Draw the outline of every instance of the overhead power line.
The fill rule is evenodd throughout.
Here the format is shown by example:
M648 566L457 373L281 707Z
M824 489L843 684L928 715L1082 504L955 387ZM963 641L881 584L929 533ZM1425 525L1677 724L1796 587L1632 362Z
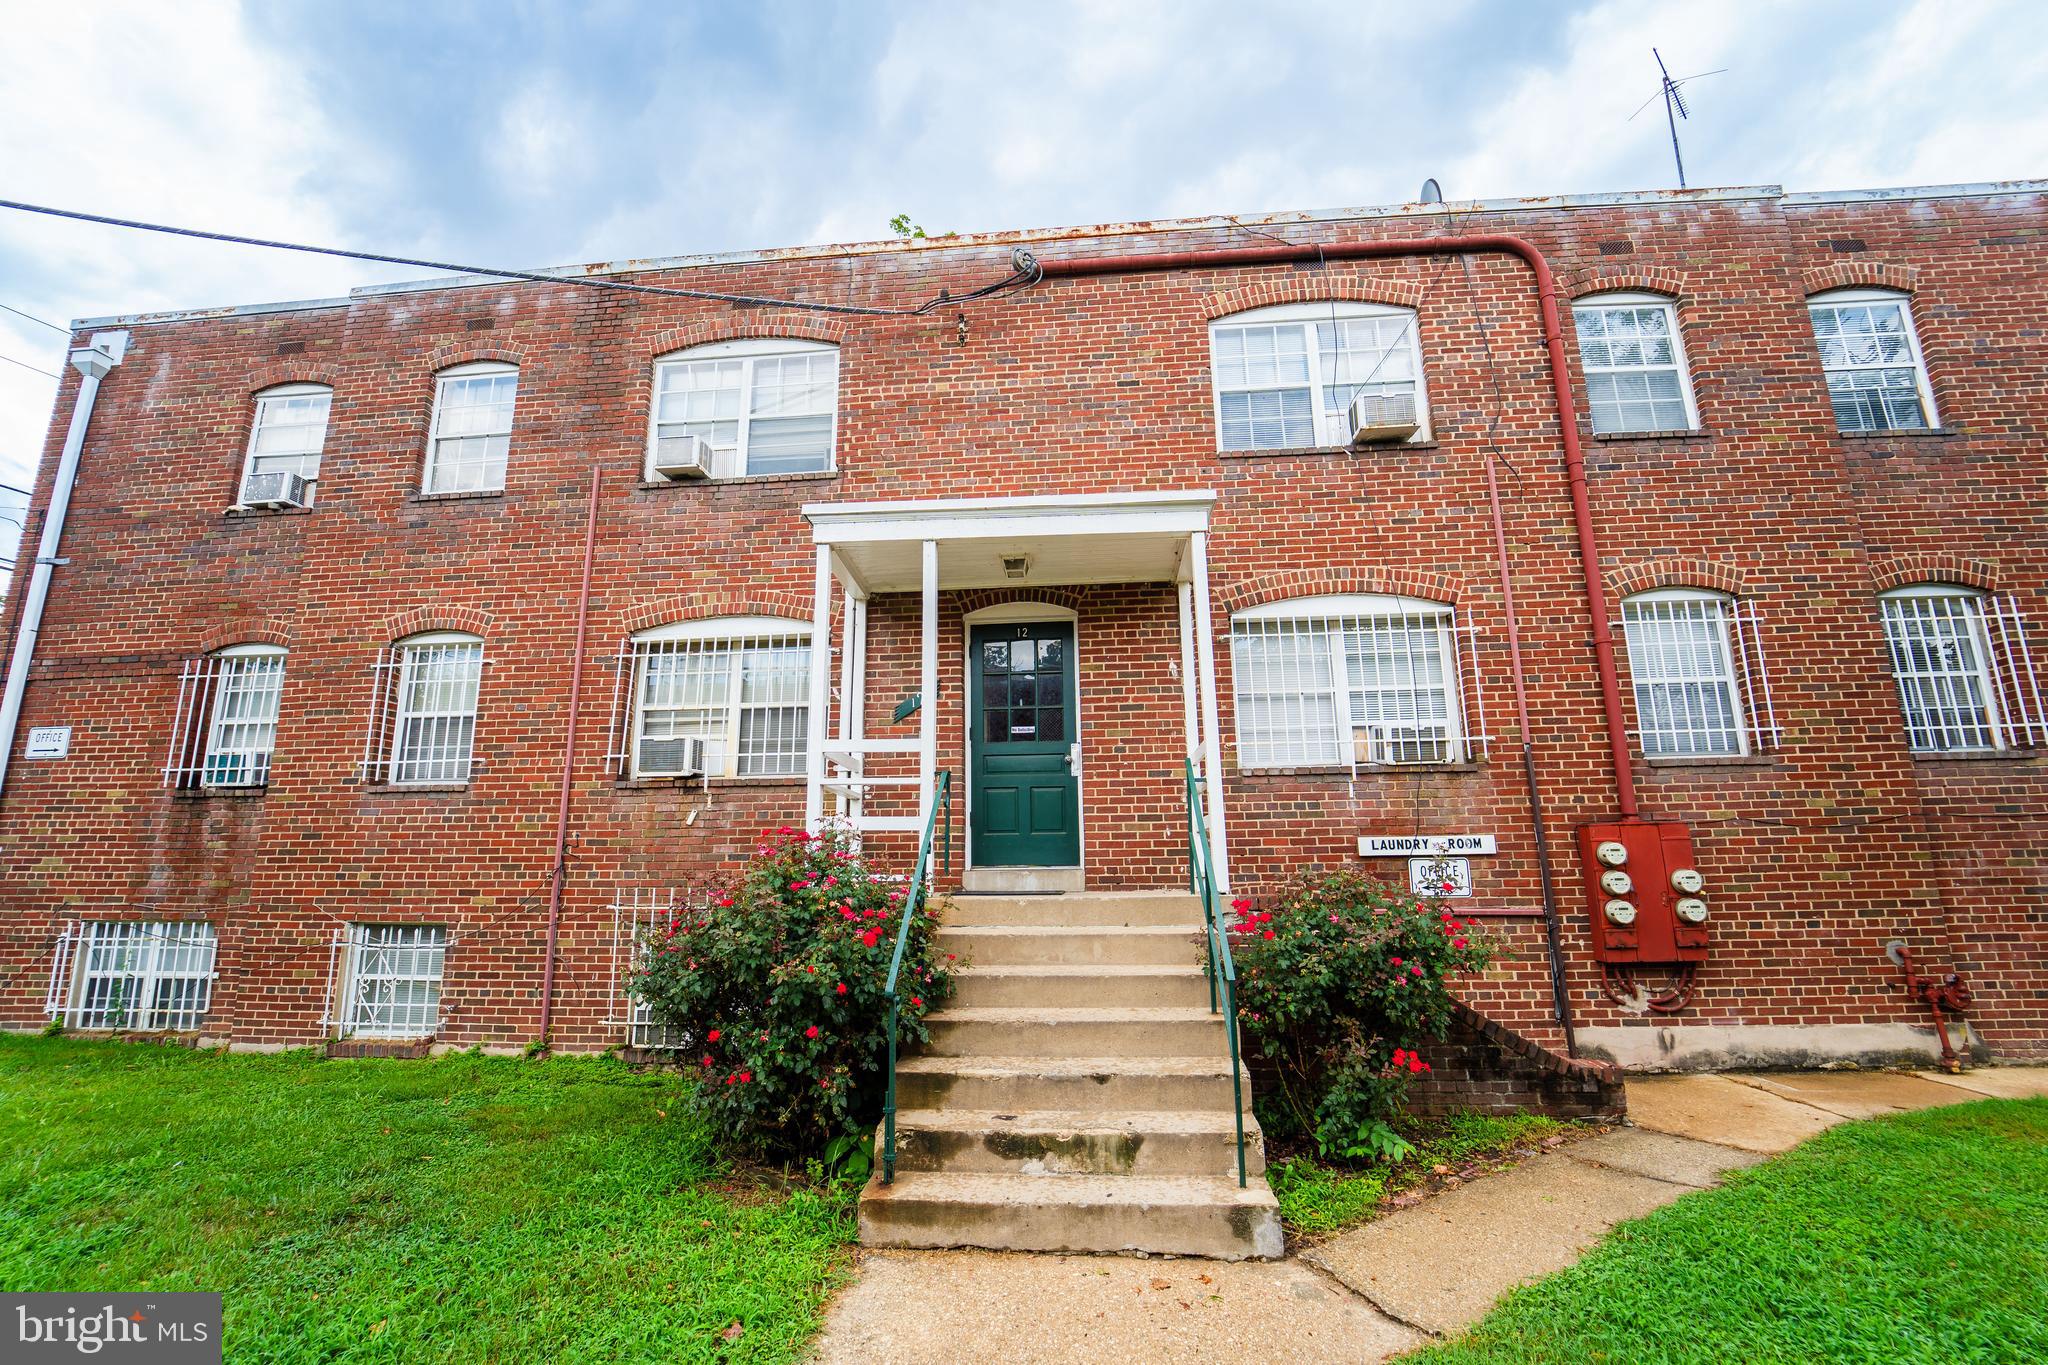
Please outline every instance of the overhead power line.
M0 309L60 333L68 338L71 334L69 329L47 320L0 302Z
M625 292L859 316L922 316L941 309L1028 287L1042 278L1035 261L1021 249L1012 253L1014 269L1009 277L957 296L944 291L916 307L885 307L798 300L737 293L636 284L617 280L522 271L287 242L119 218L15 201L0 200L0 208L133 230L279 250L456 273Z
M50 371L4 355L0 355L0 360L48 377L61 379L61 373Z

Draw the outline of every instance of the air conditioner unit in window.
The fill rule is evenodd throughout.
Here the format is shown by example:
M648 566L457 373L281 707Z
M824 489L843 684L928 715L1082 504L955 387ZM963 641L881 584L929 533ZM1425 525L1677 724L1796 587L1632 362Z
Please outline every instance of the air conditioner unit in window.
M1353 397L1349 412L1353 444L1364 444L1407 439L1415 434L1419 427L1415 394L1410 390L1403 392L1374 393L1362 392Z
M635 775L655 777L691 777L704 775L704 742L701 738L688 737L660 740L642 739L639 744Z
M657 437L653 468L655 473L672 481L710 476L713 459L712 447L703 437L694 435Z
M284 471L250 473L245 483L242 498L242 505L252 507L304 507L308 500L308 481L299 474Z

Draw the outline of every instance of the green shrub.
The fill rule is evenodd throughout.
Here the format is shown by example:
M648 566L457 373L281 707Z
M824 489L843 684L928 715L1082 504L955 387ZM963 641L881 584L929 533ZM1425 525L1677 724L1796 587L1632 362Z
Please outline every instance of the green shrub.
M1237 1005L1242 1034L1273 1064L1279 1085L1260 1096L1262 1123L1270 1114L1275 1131L1307 1133L1325 1156L1393 1159L1405 1145L1388 1123L1400 1110L1412 1079L1431 1070L1415 1049L1426 1040L1443 1038L1451 1017L1450 979L1486 968L1497 949L1468 922L1359 872L1312 873L1291 884L1265 909L1243 899L1232 902L1238 918L1231 928L1238 965Z
M682 1056L699 1078L693 1102L724 1134L775 1156L816 1156L837 1138L866 1131L878 1119L886 1076L888 1007L884 989L899 926L904 888L883 879L837 835L818 837L785 829L769 833L737 881L712 893L708 905L655 926L644 940L631 988L657 1021L680 1031L686 1041ZM935 949L938 910L928 903L912 922L899 981L899 1047L928 1038L924 1016L953 990L946 957Z

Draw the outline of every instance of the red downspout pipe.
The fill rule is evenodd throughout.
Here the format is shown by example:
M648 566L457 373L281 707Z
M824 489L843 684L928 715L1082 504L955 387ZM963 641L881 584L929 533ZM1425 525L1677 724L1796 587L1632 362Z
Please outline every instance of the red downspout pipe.
M598 519L601 466L592 466L572 668L555 837L539 1031L542 1044L546 1045L551 1035L553 998L558 954L559 930L564 891L573 773L577 746L582 680L586 655L588 617Z
M1335 243L1244 247L1052 259L1040 263L1044 277L1073 277L1182 269L1206 269L1370 257L1469 254L1511 254L1525 261L1534 273L1575 521L1619 814L1624 819L1636 819L1638 811L1597 537L1592 518L1571 382L1564 347L1554 274L1539 249L1526 239L1506 234L1475 234ZM1511 661L1519 698L1524 686L1519 662ZM1521 719L1527 741L1527 715Z

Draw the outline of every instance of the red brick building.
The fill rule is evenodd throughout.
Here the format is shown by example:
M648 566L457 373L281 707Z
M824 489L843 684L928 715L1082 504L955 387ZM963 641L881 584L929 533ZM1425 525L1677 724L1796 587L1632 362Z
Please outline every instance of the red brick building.
M2048 563L2048 184L1799 195L1763 187L1180 221L598 265L539 282L460 278L357 290L347 298L80 323L5 618L23 687L0 802L0 1023L183 1029L235 1046L301 1045L346 1036L516 1048L542 1033L577 1050L637 1041L619 980L634 921L750 853L763 826L855 819L884 858L903 857L936 770L953 774L952 882L1142 888L1185 881L1190 755L1234 890L1255 896L1310 863L1444 879L1514 952L1469 998L1512 1029L1562 1043L1530 779L1541 798L1562 991L1581 1053L1640 1066L1932 1056L1932 1015L1903 988L1888 943L1975 989L1971 1044L2000 1057L2048 1056L2048 726L2041 704ZM25 599L71 431L81 439L44 609ZM589 287L590 280L841 306L844 311ZM1579 829L1616 824L1631 861L1602 864ZM1571 407L1560 423L1545 302Z

